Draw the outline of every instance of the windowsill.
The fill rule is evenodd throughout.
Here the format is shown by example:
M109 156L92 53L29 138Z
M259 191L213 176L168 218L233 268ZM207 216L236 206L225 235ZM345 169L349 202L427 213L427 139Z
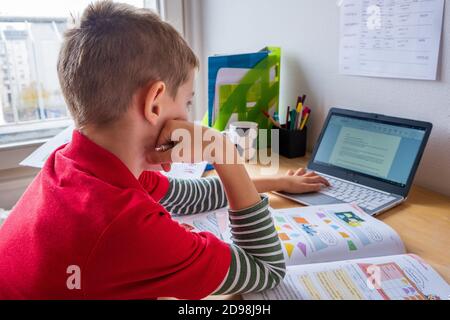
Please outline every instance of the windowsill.
M19 123L9 124L4 124L0 126L0 134L14 133L22 131L26 131L44 129L50 128L72 124L74 122L70 118L66 117L65 118L55 119L51 119L35 121L31 121Z
M40 146L52 138L50 137L47 138L31 140L24 141L15 143L7 144L0 145L0 156L2 151L19 149L31 147L36 146Z
M29 137L33 137L25 140L16 141L9 143L0 144L0 171L5 170L9 170L21 167L19 164L21 162L39 147L61 131L73 124L73 120L68 119L62 120L53 120L37 123L38 122L17 125L8 127L4 126L0 127L0 134L6 135L9 134L16 134L25 133ZM42 134L42 131L47 131L46 134ZM52 134L48 134L50 130Z
M23 133L24 134L34 134L37 136L35 138L23 140L15 141L10 143L6 143L0 144L0 154L2 151L27 148L40 145L46 142L58 133L57 132L53 134L42 134L43 131L48 131L54 129L59 129L63 130L74 123L71 119L63 119L61 120L51 120L40 122L27 123L21 124L17 124L9 126L0 126L0 135L8 136L8 134L15 135Z

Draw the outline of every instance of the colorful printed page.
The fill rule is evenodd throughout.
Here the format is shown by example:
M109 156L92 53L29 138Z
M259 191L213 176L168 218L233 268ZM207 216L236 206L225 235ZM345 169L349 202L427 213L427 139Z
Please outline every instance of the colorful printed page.
M450 286L427 264L421 259L414 255L397 255L365 259L343 261L297 266L289 266L286 276L282 283L273 289L259 293L245 294L243 299L258 300L434 300L438 299L447 300L450 296Z
M335 204L331 205L303 207L289 209L271 210L277 232L281 242L283 251L287 265L297 265L382 256L396 255L405 253L404 245L396 232L386 224L370 216L358 208L348 204ZM229 225L228 213L226 207L218 210L199 214L182 216L174 216L174 219L183 224L186 228L195 232L207 231L214 234L225 242L232 243L232 237Z
M188 215L172 215L173 219L177 221L185 228L190 231L195 232L204 232L204 231L212 233L222 240L226 242L231 242L229 235L229 225L228 212L226 208L223 208L218 210L203 213Z
M348 204L328 205L304 207L289 209L273 210L273 216L276 228L281 242L287 265L296 265L381 256L401 254L405 253L404 245L396 232L386 224L370 216L358 208Z

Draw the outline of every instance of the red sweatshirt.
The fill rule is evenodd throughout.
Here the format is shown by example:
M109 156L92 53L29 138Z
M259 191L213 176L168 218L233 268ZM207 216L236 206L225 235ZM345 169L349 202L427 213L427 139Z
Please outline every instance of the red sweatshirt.
M138 181L116 156L91 141L78 131L74 131L72 142L56 150L47 161L44 167L28 188L0 229L0 299L145 299L161 297L173 297L191 299L203 298L215 290L223 280L229 268L231 257L228 245L209 233L192 233L180 226L158 202L167 192L169 183L167 178L156 172L144 172Z

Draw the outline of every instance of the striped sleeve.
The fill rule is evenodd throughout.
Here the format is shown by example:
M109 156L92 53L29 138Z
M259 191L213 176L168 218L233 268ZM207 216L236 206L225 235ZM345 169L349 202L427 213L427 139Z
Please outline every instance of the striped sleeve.
M219 177L215 176L213 177L195 179L189 179L169 178L169 189L165 196L161 199L160 204L164 206L170 213L181 215L188 215L213 210L227 206L227 200L225 192Z
M281 282L285 275L286 269L285 263L280 241L276 232L273 220L268 207L268 198L264 195L261 202L250 208L243 210L235 211L229 210L230 221L233 244L229 244L232 258L229 270L223 281L213 293L214 295L250 293L272 288Z

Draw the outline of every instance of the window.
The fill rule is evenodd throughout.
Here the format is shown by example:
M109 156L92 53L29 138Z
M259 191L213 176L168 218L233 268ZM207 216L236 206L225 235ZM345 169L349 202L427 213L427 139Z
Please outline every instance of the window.
M0 126L33 121L67 118L68 112L59 85L56 69L56 64L63 33L67 27L69 15L79 16L83 9L93 0L74 0L70 1L50 0L13 0L3 1L0 11ZM158 12L158 0L120 0L133 5L149 7Z

